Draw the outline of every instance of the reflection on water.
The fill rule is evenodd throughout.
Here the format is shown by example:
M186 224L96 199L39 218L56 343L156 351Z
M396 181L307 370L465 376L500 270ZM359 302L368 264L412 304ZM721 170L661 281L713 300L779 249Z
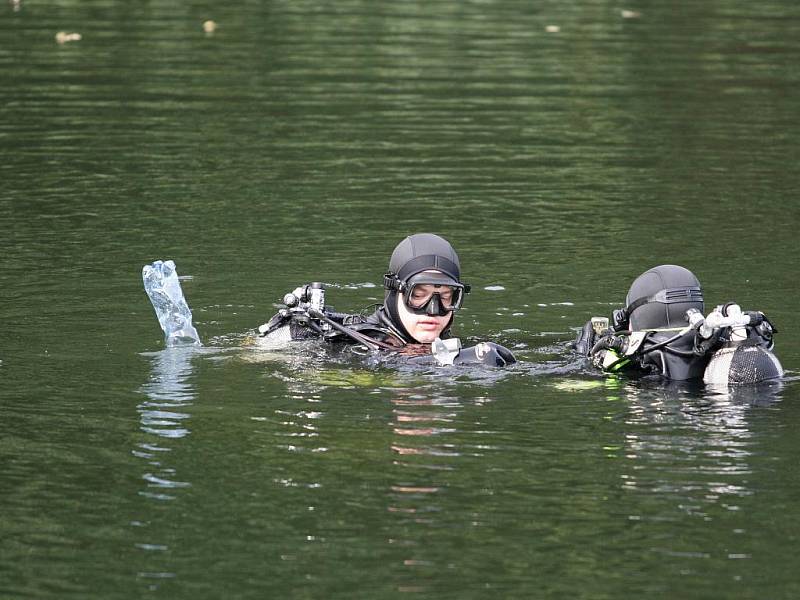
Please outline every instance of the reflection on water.
M139 405L138 410L141 417L142 431L166 438L181 438L189 434L189 430L180 425L191 415L173 411L175 409L191 405L194 395L191 385L187 380L191 373L192 351L188 348L165 349L154 355L150 381L141 387L141 392L148 396L148 400Z
M134 2L118 0L1 3L0 192L2 322L0 428L3 455L0 596L137 597L141 583L157 585L165 597L391 597L405 591L458 597L609 597L796 597L794 532L799 528L796 430L800 410L796 381L772 397L735 390L716 395L623 383L615 389L587 374L559 347L587 317L620 305L632 276L663 262L684 263L699 275L711 299L733 295L792 328L798 284L790 254L797 238L799 12L797 0L637 3L626 18L612 0L374 2L369 0ZM205 335L226 347L240 343L230 336L266 319L283 293L306 280L337 282L335 308L350 311L381 298L379 278L394 245L409 232L438 231L454 242L473 290L457 322L459 337L497 340L520 354L523 363L499 375L417 371L276 355L214 363L174 351L152 354L146 383L138 353L161 343L138 278L139 266L169 255L198 275L191 291ZM800 360L800 336L780 337L778 355L788 368ZM56 33L80 32L82 40L57 44ZM202 31L204 19L218 24L212 36Z
M144 354L151 359L151 371L149 379L139 390L148 398L137 405L140 421L140 431L145 434L144 440L137 443L131 453L145 462L145 471L141 476L145 487L138 492L140 496L161 503L175 501L179 490L191 487L191 482L182 480L176 468L171 466L170 453L179 450L184 440L191 432L188 426L192 415L189 411L196 395L191 380L193 373L192 362L201 351L193 346L166 348L159 352ZM165 533L145 518L133 520L131 524L136 528L138 541L134 545L152 556L171 551L170 545L164 539ZM154 581L150 585L151 590L158 588L157 581L173 579L177 575L169 570L140 571L137 576L144 581Z
M743 509L742 500L757 493L748 480L757 469L751 462L760 443L749 426L752 412L778 400L780 387L764 386L759 392L753 387L714 393L704 390L702 384L650 381L627 382L609 378L607 382L607 399L612 402L623 402L625 407L619 443L603 448L612 458L621 459L619 473L621 490L644 498L635 503L636 510L627 515L628 520L656 530L662 530L661 523L680 523L686 519L707 523L725 518L724 513L735 513ZM656 554L690 558L711 557L715 554L699 540L687 541L677 532L662 532L650 550ZM737 554L733 547L729 554Z
M481 446L480 442L473 442L471 451L469 445L460 441L459 422L463 407L463 400L442 390L441 382L414 389L396 389L391 397L392 419L389 424L393 435L390 447L394 455L388 492L389 503L387 510L394 518L388 543L398 549L398 560L402 569L398 575L397 592L423 592L431 589L425 584L424 571L447 568L426 541L431 536L435 538L436 531L459 517L449 513L448 502L441 496L448 493L448 473L458 469L462 456L481 456L473 449Z
M744 406L759 407L769 407L782 400L785 389L797 379L791 376L784 376L784 378L762 382L756 385L729 386L725 385L706 385L704 391L704 397L708 400L715 403L731 403Z

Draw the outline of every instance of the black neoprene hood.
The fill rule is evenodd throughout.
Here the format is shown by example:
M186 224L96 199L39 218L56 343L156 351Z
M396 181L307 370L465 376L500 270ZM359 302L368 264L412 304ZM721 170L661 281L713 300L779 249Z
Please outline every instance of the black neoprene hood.
M688 323L686 311L691 308L704 312L704 305L701 285L696 276L686 268L676 265L660 265L645 272L634 281L629 290L626 301L631 331L652 329L682 327Z
M428 233L410 235L397 245L392 254L389 265L389 271L396 276L399 281L407 282L410 277L426 270L437 270L448 275L456 283L460 281L460 262L457 254L448 241L437 235Z
M427 233L421 233L408 236L395 247L390 259L389 272L384 279L385 289L384 309L394 327L408 340L413 338L404 327L397 308L398 282L405 284L415 275L427 270L437 270L443 273L455 283L460 283L460 262L457 254L448 241L438 235ZM441 335L442 339L448 337L452 315L450 322Z

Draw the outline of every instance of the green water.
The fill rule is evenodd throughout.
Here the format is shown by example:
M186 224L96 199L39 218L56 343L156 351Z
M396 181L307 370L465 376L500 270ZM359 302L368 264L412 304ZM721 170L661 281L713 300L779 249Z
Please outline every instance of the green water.
M370 1L154 2L20 0L0 8L0 598L535 598L797 598L796 553L800 527L797 430L800 397L794 375L800 356L795 311L800 151L800 8L794 0L676 2ZM269 317L283 293L311 279L328 282L328 302L345 311L375 302L392 247L407 234L438 232L453 241L473 291L458 318L458 336L494 340L513 348L522 362L508 373L394 370L300 353L283 356L247 349L246 334ZM777 352L790 376L780 389L713 395L699 386L649 386L594 377L564 347L587 317L619 306L633 277L657 263L683 263L700 277L710 306L730 300L768 313L778 327ZM141 265L163 257L176 261L205 349L168 352L141 283ZM58 31L81 33L82 40L57 44ZM201 27L209 18L219 25L210 36Z

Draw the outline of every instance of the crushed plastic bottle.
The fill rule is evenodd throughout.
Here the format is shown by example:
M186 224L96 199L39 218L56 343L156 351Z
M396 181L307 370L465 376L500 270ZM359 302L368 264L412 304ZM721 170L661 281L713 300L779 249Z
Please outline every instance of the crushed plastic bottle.
M192 314L184 298L173 260L161 261L159 260L143 267L142 275L145 290L153 306L162 329L165 335L165 342L167 346L189 345L202 346L196 328L192 325Z

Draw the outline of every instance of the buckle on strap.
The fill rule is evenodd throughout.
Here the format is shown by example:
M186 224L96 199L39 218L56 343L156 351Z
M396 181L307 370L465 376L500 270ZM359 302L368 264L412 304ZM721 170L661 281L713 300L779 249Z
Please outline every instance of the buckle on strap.
M394 290L401 291L403 287L402 282L398 279L396 274L390 272L385 274L383 280L384 288L390 290Z

